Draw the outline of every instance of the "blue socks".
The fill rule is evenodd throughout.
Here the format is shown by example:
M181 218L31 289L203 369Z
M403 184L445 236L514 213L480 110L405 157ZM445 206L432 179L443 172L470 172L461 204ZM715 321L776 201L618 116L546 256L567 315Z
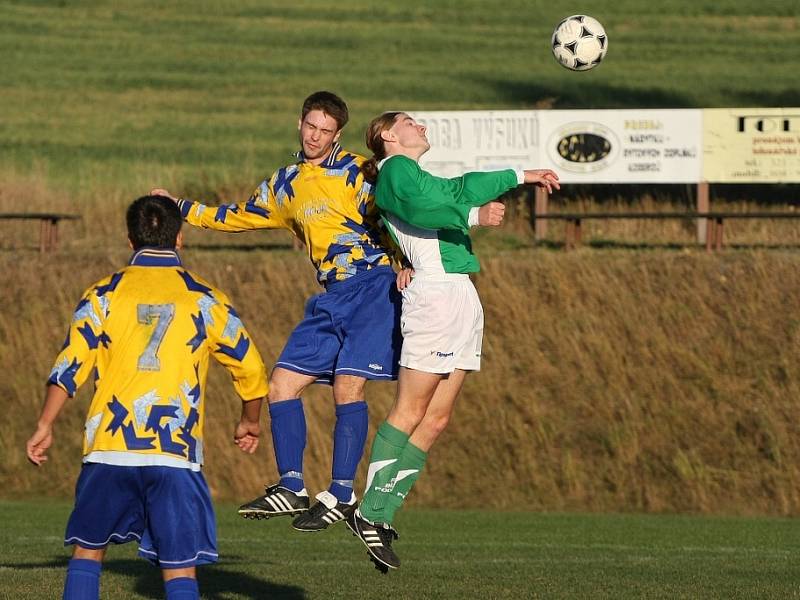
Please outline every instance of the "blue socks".
M271 429L275 454L281 485L295 492L299 492L304 488L303 473L303 457L306 441L306 424L302 401L298 398L268 404L271 421Z
M336 405L336 422L334 430L333 458L332 469L332 482L328 491L336 497L339 502L347 503L351 502L353 491L353 482L358 465L362 457L368 431L368 413L366 401L358 401L352 403Z
M99 582L102 565L99 561L84 559L71 559L68 564L67 573L63 596L63 600L99 600ZM199 587L196 579L185 577L180 577L165 582L166 600L199 600Z
M189 577L178 577L165 582L166 600L199 600L199 588L197 580Z
M86 559L71 559L68 564L65 584L63 596L63 600L99 600L99 581L102 564L97 561Z
M358 401L348 404L336 405L336 424L334 430L332 481L328 491L336 497L338 501L348 503L352 500L353 482L357 468L362 456L368 431L368 413L366 401ZM302 401L299 398L276 402L269 404L272 437L281 485L295 492L299 492L304 489L303 470L303 455L306 443L306 424Z

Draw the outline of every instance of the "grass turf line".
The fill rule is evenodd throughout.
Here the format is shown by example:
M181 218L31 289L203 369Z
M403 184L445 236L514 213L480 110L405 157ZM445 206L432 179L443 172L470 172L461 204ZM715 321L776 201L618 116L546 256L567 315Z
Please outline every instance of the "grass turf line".
M734 518L652 515L543 514L515 512L456 511L411 511L401 514L397 523L402 538L395 544L404 562L400 570L383 577L371 567L360 544L340 525L316 536L292 531L288 519L253 522L238 518L232 505L217 506L221 563L198 570L204 599L297 598L501 598L797 598L800 569L796 560L800 521L776 518ZM0 538L4 550L0 568L0 596L21 599L59 596L68 554L60 545L70 506L65 502L0 502L0 506L3 527ZM104 568L101 589L102 596L122 599L163 597L159 571L135 556L135 544L111 547Z

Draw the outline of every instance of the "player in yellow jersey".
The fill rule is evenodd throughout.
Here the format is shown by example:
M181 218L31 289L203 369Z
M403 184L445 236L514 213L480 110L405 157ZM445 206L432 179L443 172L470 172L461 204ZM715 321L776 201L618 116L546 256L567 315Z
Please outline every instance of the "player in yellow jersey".
M322 91L310 95L303 104L298 126L301 148L296 160L264 180L247 201L210 208L198 202L176 199L187 222L196 226L228 232L278 228L287 229L304 242L325 292L309 299L302 322L295 328L276 363L270 379L269 408L273 441L280 481L266 488L265 493L240 508L240 514L253 519L282 515L296 515L292 525L300 531L318 531L346 517L356 507L353 480L362 455L369 425L364 390L366 380L396 380L400 348L399 319L401 301L388 254L388 239L380 225L370 186L364 179L360 168L365 158L342 149L338 141L349 116L345 102L333 93ZM332 382L336 409L331 482L311 509L303 477L303 456L306 440L306 425L301 395L305 388L316 381ZM166 190L154 189L154 193L170 194Z
M36 430L27 443L27 457L38 466L45 462L53 439L53 423L68 399L91 375L95 388L85 424L82 469L77 483L75 505L67 526L64 545L74 545L73 557L68 566L64 599L98 599L101 564L108 543L139 542L139 554L162 568L167 600L199 598L195 566L217 561L215 520L208 487L202 474L205 386L209 357L216 358L230 373L235 389L243 402L241 419L234 431L234 441L243 452L253 453L258 445L260 409L268 388L263 361L227 296L185 268L178 255L182 218L176 204L165 197L147 196L136 200L126 212L129 237L134 253L127 267L89 287L76 307L65 343L49 378L45 402Z

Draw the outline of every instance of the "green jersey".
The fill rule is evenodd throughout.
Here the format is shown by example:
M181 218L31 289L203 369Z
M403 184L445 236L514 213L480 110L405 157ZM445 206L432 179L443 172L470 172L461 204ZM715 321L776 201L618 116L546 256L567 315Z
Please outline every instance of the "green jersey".
M523 175L511 169L491 172L471 172L456 178L440 178L423 171L415 160L402 155L394 155L382 161L375 191L375 200L388 230L418 274L467 273L479 271L479 262L473 253L468 231L471 225L478 225L477 212L478 208L521 183Z

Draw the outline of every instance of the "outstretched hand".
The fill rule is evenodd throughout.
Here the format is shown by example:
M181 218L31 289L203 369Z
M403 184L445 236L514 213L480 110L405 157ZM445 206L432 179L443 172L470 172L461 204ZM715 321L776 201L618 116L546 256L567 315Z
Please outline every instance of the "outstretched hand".
M534 184L540 187L547 189L548 193L552 193L553 189L560 190L560 185L558 175L553 171L549 169L536 169L534 170L525 170L524 173L525 178L523 183L530 184Z
M238 423L234 433L234 442L239 448L242 451L249 454L253 454L256 450L259 444L260 426L257 422L252 422L243 420Z

